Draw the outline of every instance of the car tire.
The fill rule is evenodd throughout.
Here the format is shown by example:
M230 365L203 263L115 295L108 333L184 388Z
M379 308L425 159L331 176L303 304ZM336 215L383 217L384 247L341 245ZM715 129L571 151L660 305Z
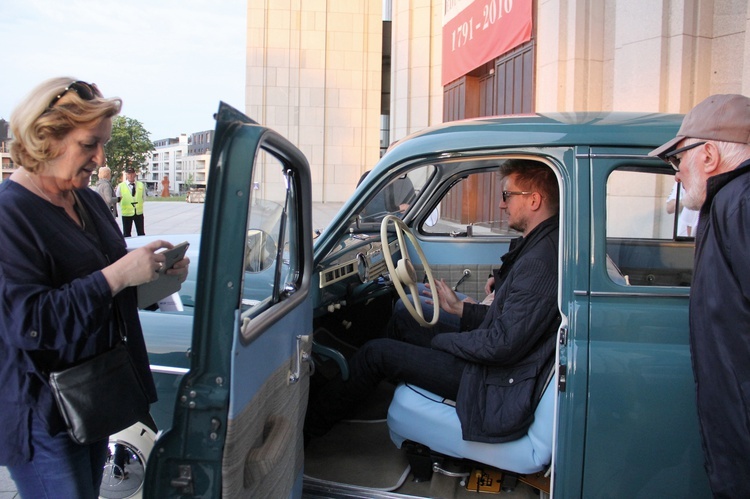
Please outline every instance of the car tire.
M107 460L105 464L99 496L106 499L123 498L132 498L141 499L147 461L154 444L156 435L150 427L140 422L110 437L109 442Z

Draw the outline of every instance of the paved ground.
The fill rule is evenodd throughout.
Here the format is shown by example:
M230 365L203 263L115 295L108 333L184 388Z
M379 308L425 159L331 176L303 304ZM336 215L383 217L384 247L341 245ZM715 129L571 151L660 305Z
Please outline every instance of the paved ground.
M203 203L146 201L144 209L146 235L167 234L176 234L199 233L202 225ZM339 210L343 203L313 203L313 229L324 228ZM117 225L121 225L119 218ZM135 227L132 232L135 233Z
M146 235L199 233L201 229L204 204L198 203L174 202L158 201L147 201L144 208ZM313 210L313 228L324 228L338 211L343 203L314 203ZM5 467L0 467L0 499L13 499L18 497L14 483L11 479ZM117 225L121 225L119 219Z

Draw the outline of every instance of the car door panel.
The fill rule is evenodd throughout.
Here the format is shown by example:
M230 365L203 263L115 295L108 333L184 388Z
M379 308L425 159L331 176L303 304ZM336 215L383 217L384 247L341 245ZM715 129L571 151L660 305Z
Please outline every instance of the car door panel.
M223 103L219 110L206 199L198 273L190 370L180 382L172 427L157 440L147 472L146 493L147 497L300 497L302 479L302 429L309 385L309 370L303 359L310 347L304 339L312 333L312 310L307 297L311 280L312 254L310 209L311 197L309 166L300 152L282 137L258 125ZM264 194L253 188L253 178L271 168L284 178L278 191L283 195L277 220L261 229L255 226L256 214L263 211ZM248 263L249 255L258 251L254 236L261 232L270 236L276 246L261 247L271 267L262 269ZM261 300L245 298L265 287L268 296ZM261 152L274 160L271 166L259 160Z
M592 166L593 203L590 317L589 394L586 432L583 495L593 497L605 495L616 497L703 497L709 494L703 472L690 361L688 311L690 269L685 269L684 254L689 243L671 240L672 224L659 200L665 199L673 173L665 165L652 160L653 169L644 168L646 160L632 157L639 151L594 151ZM623 263L616 253L629 244L632 255L627 257L626 282L614 282L602 264L607 254ZM653 236L646 238L620 238L609 245L608 238L628 224ZM655 190L647 192L653 202L635 209L625 198L637 203L641 183ZM616 184L612 172L619 170L643 177ZM674 277L688 275L687 285ZM639 270L631 283L627 272L634 273ZM633 172L633 163L639 164L639 172ZM662 199L658 188L666 191Z

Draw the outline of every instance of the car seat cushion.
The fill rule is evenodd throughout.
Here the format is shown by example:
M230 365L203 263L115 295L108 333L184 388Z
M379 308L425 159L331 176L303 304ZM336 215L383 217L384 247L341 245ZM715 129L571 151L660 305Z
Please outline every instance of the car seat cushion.
M517 440L503 443L492 443L474 442L463 440L460 422L453 403L426 390L408 384L400 384L397 388L389 408L387 420L392 441L400 448L405 440L413 441L429 447L432 451L449 456L468 459L493 466L497 468L522 474L534 473L545 469L551 461L552 451L554 406L554 392L551 382L545 390L534 415L534 420L526 435Z

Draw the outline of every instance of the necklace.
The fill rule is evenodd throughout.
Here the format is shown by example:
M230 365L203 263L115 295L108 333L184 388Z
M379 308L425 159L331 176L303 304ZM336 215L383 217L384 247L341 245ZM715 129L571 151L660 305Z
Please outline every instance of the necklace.
M49 201L49 202L54 204L49 196L41 189L27 172L24 172L25 175L34 186L41 195Z

